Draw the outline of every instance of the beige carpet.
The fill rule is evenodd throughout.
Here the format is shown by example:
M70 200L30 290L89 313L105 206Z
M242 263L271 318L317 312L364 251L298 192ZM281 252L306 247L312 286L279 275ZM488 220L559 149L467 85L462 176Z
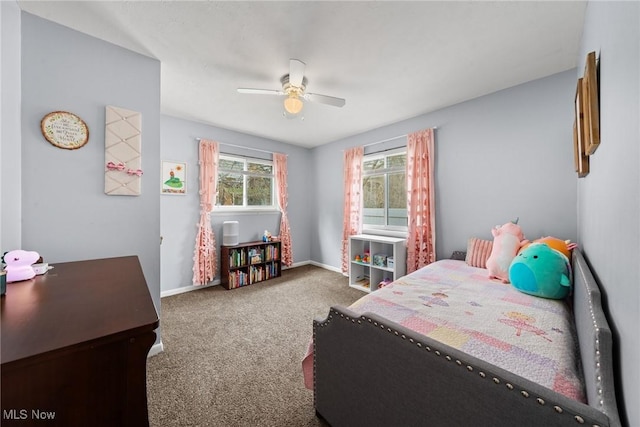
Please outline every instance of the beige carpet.
M325 426L314 414L312 391L304 388L301 370L301 361L312 333L312 318L326 316L331 305L348 305L365 294L349 287L347 278L340 274L312 266L304 266L283 271L282 277L265 282L229 291L217 286L163 298L161 321L164 352L148 359L148 402L151 427L194 426L230 427L235 426Z

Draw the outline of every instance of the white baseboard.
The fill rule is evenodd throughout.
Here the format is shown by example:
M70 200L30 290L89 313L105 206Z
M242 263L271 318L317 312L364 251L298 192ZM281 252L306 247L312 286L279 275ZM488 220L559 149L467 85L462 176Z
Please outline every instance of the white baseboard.
M308 262L312 265L325 269L335 272L340 273L346 276L347 276L347 274L342 272L341 268L339 268L332 266L320 263L313 261Z
M294 263L290 266L282 266L282 270L286 270L292 268L300 267L301 266L308 265L312 262L308 260L306 261L305 261Z
M193 285L172 289L165 291L161 291L161 298L179 294L195 290L202 289L213 286L220 285L220 280L215 280L209 284L203 285Z
M293 268L302 266L307 265L311 265L325 269L331 271L343 274L343 275L348 276L348 274L342 272L340 268L320 263L313 261L308 260L301 262L295 263L290 267L284 267L283 265L283 270L290 268Z
M160 343L156 344L153 345L149 351L148 356L146 357L151 357L156 355L164 351L164 347L162 341Z

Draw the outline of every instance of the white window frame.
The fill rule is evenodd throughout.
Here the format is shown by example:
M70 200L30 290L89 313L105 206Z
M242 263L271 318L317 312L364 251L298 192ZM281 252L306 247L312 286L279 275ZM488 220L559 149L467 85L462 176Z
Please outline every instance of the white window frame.
M279 211L277 204L274 164L272 160L269 160L233 154L221 154L218 159L239 162L243 162L243 171L234 171L222 169L219 163L216 179L219 183L219 174L222 172L243 175L243 205L238 205L228 206L219 204L217 194L216 195L215 208L213 212L225 213L226 212L262 212ZM247 197L248 177L258 177L262 178L269 177L271 180L271 204L260 206L249 206ZM272 167L272 174L263 174L248 171L248 163L254 163L268 165Z
M367 154L363 156L363 187L365 177L384 176L385 198L385 205L383 209L385 221L385 225L364 224L364 202L363 205L363 232L368 232L374 234L382 234L396 236L405 236L408 230L408 226L388 225L388 206L387 208L388 198L386 193L388 190L388 175L392 173L403 172L406 174L406 166L398 167L386 168L373 171L368 171L364 170L364 163L379 158L383 158L400 154L407 154L406 146L398 148L375 153Z

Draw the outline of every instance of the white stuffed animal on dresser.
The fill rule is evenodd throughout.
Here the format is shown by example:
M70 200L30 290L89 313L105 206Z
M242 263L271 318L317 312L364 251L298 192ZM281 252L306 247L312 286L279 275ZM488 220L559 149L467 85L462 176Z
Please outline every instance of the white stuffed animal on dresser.
M32 264L36 263L41 255L34 251L14 250L6 253L4 256L4 262L6 265L5 269L6 273L6 283L21 281L31 279L37 274L32 267Z

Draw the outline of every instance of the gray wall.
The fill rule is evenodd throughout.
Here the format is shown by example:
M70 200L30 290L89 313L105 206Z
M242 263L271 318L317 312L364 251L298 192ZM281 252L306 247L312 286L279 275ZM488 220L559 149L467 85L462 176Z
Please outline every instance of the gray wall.
M197 137L219 141L221 153L238 154L270 159L270 155L261 151L277 152L287 154L289 206L287 211L290 223L294 264L308 261L310 257L310 230L316 226L311 223L310 214L311 195L308 190L312 179L308 171L310 163L310 151L305 148L249 135L164 115L161 121L161 160L187 162L187 194L183 196L162 195L160 212L163 241L161 249L162 264L161 271L163 294L169 294L192 287L194 246L200 210L198 188L199 178ZM279 235L280 213L276 211L265 213L215 213L210 214L219 254L222 237L222 225L225 220L239 220L240 241L260 240L265 229ZM263 150L258 151L228 146L224 143ZM219 280L219 263L217 277Z
M575 70L565 72L488 95L432 113L385 127L313 149L313 170L315 178L315 213L313 222L317 224L310 255L314 261L339 268L342 227L342 155L345 148L371 143L437 125L435 146L436 226L436 246L438 259L449 256L453 250L465 250L468 237L491 238L490 228L518 217L526 236L531 239L549 235L576 240L576 184L573 161L572 129Z
M640 349L638 328L640 322L640 176L638 169L640 162L640 83L640 2L589 2L580 52L581 59L590 51L596 51L600 58L600 113L601 145L590 159L590 174L578 181L578 240L605 294L604 298L615 333L615 360L617 387L621 416L631 426L640 426L640 369L638 363ZM583 75L583 64L581 64L576 77Z
M21 134L20 114L21 102L20 95L21 83L20 9L15 1L1 1L0 6L0 56L0 91L1 95L0 118L0 204L0 254L21 247L21 187L22 183L21 168Z
M22 248L37 251L50 263L97 258L134 255L139 257L156 309L160 310L160 219L159 169L160 157L160 62L23 12L22 19ZM106 104L142 112L142 196L108 196L104 194L104 128ZM58 110L70 111L84 119L91 131L88 144L77 150L59 149L48 143L41 134L40 121L45 114Z

